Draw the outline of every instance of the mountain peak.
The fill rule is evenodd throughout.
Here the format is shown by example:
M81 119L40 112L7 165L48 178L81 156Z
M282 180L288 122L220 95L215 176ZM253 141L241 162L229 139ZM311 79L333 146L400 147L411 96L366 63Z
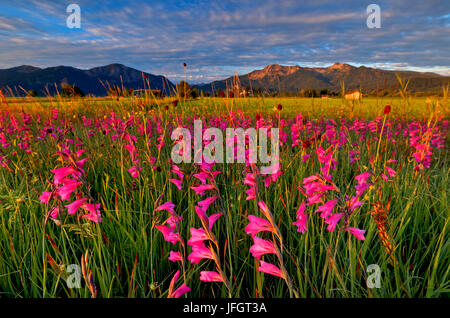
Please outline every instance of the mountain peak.
M264 70L271 71L285 71L294 69L298 69L300 68L298 65L294 66L285 66L278 64L270 64L265 67Z
M88 71L97 70L104 70L102 71L109 70L107 71L116 70L132 69L122 64L118 63L113 63L107 65L95 67L88 70Z
M257 70L249 74L250 78L253 79L260 79L266 77L273 77L286 76L291 74L294 73L300 69L300 66L296 65L297 66L285 66L277 64L271 64L267 66L262 70Z
M328 67L328 69L337 70L348 70L355 67L352 67L354 66L348 64L342 63L334 63L334 64Z
M15 67L9 69L9 70L13 70L19 72L27 73L39 70L41 70L41 68L36 67L29 65L23 65Z
M103 68L122 68L120 69L125 68L131 68L129 67L128 67L122 64L118 63L114 63L107 65L103 66Z

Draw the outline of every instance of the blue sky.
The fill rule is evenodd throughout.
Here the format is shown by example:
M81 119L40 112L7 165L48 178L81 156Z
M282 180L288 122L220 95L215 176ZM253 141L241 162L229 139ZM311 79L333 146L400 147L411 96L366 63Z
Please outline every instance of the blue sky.
M270 64L294 65L324 67L337 62L391 69L402 69L435 72L450 76L450 1L420 0L361 1L329 0L302 1L298 0L176 1L168 0L136 1L132 0L112 1L74 0L65 1L35 0L0 0L0 68L7 68L24 64L42 67L66 65L82 68L88 68L114 63L120 63L155 74L162 74L177 82L185 77L182 63L188 63L187 76L189 81L199 83L227 77L236 74L243 74ZM76 2L81 8L81 29L69 29L66 25L66 6ZM373 2L381 7L381 29L369 29L366 25L366 7Z

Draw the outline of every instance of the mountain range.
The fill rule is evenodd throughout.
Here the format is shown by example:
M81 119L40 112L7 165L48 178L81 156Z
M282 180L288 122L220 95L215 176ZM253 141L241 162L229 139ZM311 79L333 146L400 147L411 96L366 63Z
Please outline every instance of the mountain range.
M425 73L409 71L399 71L376 69L363 66L357 67L347 64L336 63L328 67L322 68L313 68L297 66L284 66L276 64L269 65L261 70L256 70L244 75L230 77L226 79L206 84L194 85L197 89L212 93L219 89L224 90L235 85L238 80L241 87L249 87L269 92L298 92L303 89L327 89L331 91L340 92L342 82L347 90L359 89L364 92L383 89L392 90L398 88L398 82L396 74L409 81L408 92L438 92L442 90L442 86L450 83L450 78L433 73ZM16 94L24 95L22 88L26 91L33 89L41 96L55 92L55 84L59 85L63 82L77 86L82 89L84 93L100 96L107 95L107 88L116 85L130 89L143 89L145 83L149 82L151 88L162 90L165 95L171 95L175 90L175 85L164 76L147 73L119 64L111 64L105 66L84 70L67 66L60 66L45 68L41 68L25 65L7 69L0 69L0 88L10 88ZM144 88L148 88L147 83Z
M60 66L45 68L41 68L25 65L7 69L0 70L0 88L11 88L15 94L23 95L22 87L26 91L33 89L41 96L55 93L55 84L59 86L63 81L68 84L77 86L86 94L92 94L98 96L105 96L109 87L117 86L129 89L141 89L150 87L152 89L162 90L164 94L169 95L174 91L175 85L163 76L143 72L126 66L121 64L112 64L85 70L67 66Z
M348 64L336 63L326 68L314 68L295 66L284 66L276 64L269 65L261 70L256 70L247 74L238 76L230 77L224 80L216 81L209 84L199 86L198 90L212 91L220 89L223 90L234 85L239 80L241 87L250 87L254 89L260 88L264 91L281 93L286 92L298 92L303 89L326 89L337 92L341 92L341 83L344 83L345 90L360 90L366 93L377 89L379 90L386 89L391 90L397 88L399 83L396 74L406 80L410 80L407 91L416 92L432 91L437 92L442 90L442 85L447 85L450 81L450 77L446 77L433 73L425 73L409 71L396 71L371 68L363 66L357 67Z

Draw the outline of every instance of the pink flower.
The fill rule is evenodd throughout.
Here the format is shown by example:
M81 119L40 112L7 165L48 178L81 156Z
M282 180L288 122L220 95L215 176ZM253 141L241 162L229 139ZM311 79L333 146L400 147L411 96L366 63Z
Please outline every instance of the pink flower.
M177 228L179 224L182 219L183 218L179 216L174 213L170 215L170 216L166 221L167 225L168 223L171 229L175 229Z
M422 161L424 157L422 152L415 152L417 153L413 153L412 156L415 158L416 162L420 162Z
M247 198L246 197L247 202L249 200L256 199L256 197L255 188L253 187L249 188L251 189L246 190Z
M51 218L55 219L58 218L58 217L60 213L59 207L53 207L49 212Z
M258 269L261 272L272 275L277 276L281 278L284 278L284 276L281 271L278 267L272 264L264 262L265 261L260 261L260 265Z
M338 200L336 199L332 200L331 200L322 205L317 208L316 213L321 212L320 217L327 219L330 214L337 203Z
M171 181L180 191L182 188L182 180L176 179L169 179L170 183Z
M206 184L207 179L209 178L209 174L205 172L199 172L201 173L194 174L193 177L197 178L202 184Z
M168 201L163 204L159 206L154 210L157 211L165 211L163 210L170 212L172 214L174 214L175 213L174 208L175 208L175 204L172 203L172 201Z
M355 186L356 191L356 195L359 196L361 196L364 192L366 189L370 187L370 184L366 183L361 183L363 184L359 184Z
M182 256L180 252L172 251L170 251L169 257L168 259L173 262L181 261L182 260Z
M222 213L215 213L217 214L212 214L212 215L208 217L208 224L209 222L208 227L210 231L211 231L215 222L222 216Z
M143 168L138 166L134 166L130 168L129 167L128 171L131 175L133 178L137 178L138 177L140 172L142 169Z
M319 179L318 176L314 175L311 176L306 178L304 178L302 182L304 186L311 182Z
M202 224L206 224L207 227L209 223L208 215L207 217L205 210L197 205L194 207L197 215L200 219L202 223Z
M173 229L163 225L156 225L155 227L163 234L164 238L164 240L173 244L174 246L179 240L180 242L180 237L178 233L174 233L173 230Z
M136 149L133 145L129 144L125 145L124 148L128 150L130 153L130 155L133 159L134 157L135 151Z
M43 203L47 204L50 200L52 193L53 192L42 192L42 194L39 198L39 201L40 199L41 203Z
M95 204L97 205L91 204L84 204L80 207L83 209L89 212L89 214L82 215L81 217L92 221L97 223L101 223L102 221L101 217L101 213L99 209L100 208L100 204Z
M249 215L248 218L250 222L246 227L245 230L247 234L252 236L253 238L257 234L262 231L266 231L273 232L274 230L273 226L265 219L257 217L253 215Z
M191 238L188 240L187 244L193 246L201 243L206 240L208 240L210 239L208 235L205 230L201 228L199 229L193 228L192 227L190 228Z
M204 211L207 211L208 207L218 198L215 196L211 196L213 197L209 197L203 200L198 202L197 205L203 208Z
M324 195L324 193L315 193L315 194L307 198L307 204L308 206L321 202L321 199Z
M393 169L387 166L385 166L386 170L387 170L388 174L391 178L395 177L395 176L397 172Z
M68 208L68 214L72 215L76 213L79 208L87 201L87 198L82 198L77 200L76 200L70 204L64 206Z
M75 152L78 159L79 158L80 158L82 154L87 150L83 149L80 149L82 150L79 150Z
M252 253L252 256L257 258L260 259L262 255L269 254L276 254L276 250L272 242L262 239L256 236L253 237L254 241L254 245L251 246L249 251Z
M204 193L206 190L210 190L214 189L214 186L210 184L205 184L207 185L202 185L192 186L191 189L193 189L196 193L200 195L204 195Z
M77 182L71 179L63 179L62 181L64 185L59 188L58 193L58 194L61 198L61 200L69 200L71 193L75 191L78 186L82 184L82 182Z
M258 204L259 207L261 211L266 218L269 222L272 220L269 208L267 206L263 201L259 201Z
M256 186L256 178L254 174L252 173L248 173L245 178L244 180L244 184L252 187L255 186Z
M63 167L53 170L50 171L53 173L54 173L54 182L56 185L60 184L63 179L70 174L77 172L74 168L70 167Z
M178 298L185 294L186 293L191 291L191 288L187 286L187 285L183 283L179 288L174 291L170 298Z
M200 274L200 280L204 282L223 282L223 279L220 274L214 271L201 271Z
M348 232L353 235L359 240L365 240L364 234L365 232L365 230L362 230L357 228L351 227L347 227L349 228L344 229Z
M320 182L313 182L309 183L304 186L306 191L306 195L309 196L319 192L324 192L332 190L336 190L336 188L332 185L327 185Z
M366 181L371 175L371 173L369 172L364 172L354 178L358 181L358 184L362 184L366 182Z
M327 230L331 232L333 232L337 224L340 220L343 217L344 213L336 213L329 217L325 220L325 223L328 224Z
M303 235L307 229L307 218L308 216L306 212L305 211L306 207L305 202L302 202L296 214L297 218L297 221L292 224L298 227L297 232L301 232Z
M180 297L191 290L187 285L183 284L177 289L174 292L173 290L178 279L180 275L180 271L178 270L173 277L170 283L169 289L168 298L178 298Z
M192 246L192 251L190 255L189 253L188 260L190 260L192 264L193 263L199 264L199 261L203 259L213 259L213 255L210 249L206 247L203 243L201 243Z
M86 158L82 159L76 162L77 168L78 166L81 170L83 168L85 163L88 159L89 158Z
M171 171L177 175L179 179L183 179L184 178L184 174L182 173L182 169L181 169L176 165L173 164L172 167Z
M355 209L364 204L363 202L359 201L357 196L353 196L350 201L347 201L347 205L351 213L352 212L355 210Z

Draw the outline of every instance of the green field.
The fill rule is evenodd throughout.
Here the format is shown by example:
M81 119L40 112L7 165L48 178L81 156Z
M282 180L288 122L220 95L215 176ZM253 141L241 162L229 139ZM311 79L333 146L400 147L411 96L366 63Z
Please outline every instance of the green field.
M381 114L385 105L392 105L392 115L397 116L421 118L427 118L436 106L441 109L444 117L448 119L450 112L446 97L430 96L432 97L408 97L404 98L398 97L372 97L364 98L360 101L346 101L339 97L327 98L268 97L242 98L215 98L207 97L190 100L179 99L180 103L177 111L185 115L191 115L197 112L207 115L222 114L232 110L240 109L245 115L252 115L259 113L273 112L274 107L281 103L283 109L281 116L286 118L294 117L300 112L311 118L330 117L336 118L340 117L358 116L362 118L372 119ZM28 110L32 111L43 110L53 107L58 107L61 111L65 111L77 113L81 112L89 114L107 113L113 111L119 114L127 114L132 111L139 112L162 109L164 105L172 105L172 100L179 100L174 97L169 97L162 99L157 99L149 97L119 97L100 97L71 99L59 98L6 98L7 103L15 110Z
M0 127L0 297L168 297L170 280L178 269L182 272L176 287L184 283L191 289L184 297L442 297L450 292L449 187L449 110L447 96L423 98L366 98L352 103L338 98L257 98L235 99L207 98L172 103L174 99L133 98L33 99L8 98L1 101ZM168 179L177 178L170 165L171 141L169 132L179 124L190 126L194 117L204 119L206 124L220 123L227 127L248 124L255 128L257 120L282 129L287 137L280 147L280 160L283 173L266 187L263 176L256 174L258 199L267 203L282 240L273 233L262 232L258 235L278 246L281 258L270 253L263 256L263 260L283 268L290 275L282 278L258 271L259 260L248 251L255 241L245 231L250 215L265 218L255 199L246 200L248 187L244 182L251 169L243 164L215 164L213 170L222 172L208 181L215 187L201 197L191 188L200 182L194 175L203 170L195 164L179 164L184 176L181 191ZM319 204L307 206L308 230L302 235L293 224L299 207L306 199L299 188L306 177L325 174L318 154L322 148L336 162L336 167L328 170L337 189L325 193L326 198L339 200L333 212L347 213L333 231L328 231L326 221L315 212ZM195 209L197 203L214 194L217 198L207 212L222 214L212 229L216 240L206 246L218 254L220 266L213 259L203 259L196 265L186 259L192 248L186 244L191 235L190 228L203 228ZM87 158L80 176L71 176L82 182L66 201L55 195L46 205L39 200L43 192L56 192L51 170L72 165L82 158ZM174 202L176 214L182 217L178 230L183 244L167 242L156 226L165 224L168 212L154 210L166 201ZM75 215L68 215L65 205L78 198L87 198L88 202L101 205L102 223L97 223L81 217L81 209ZM357 197L365 203L349 214L347 209L348 199L355 195L355 176L370 171L370 187ZM69 277L68 266L84 264L87 273L81 278L81 288L69 288L66 281ZM228 282L205 282L199 280L200 271L222 271ZM370 264L378 264L380 271L380 287L371 289L367 285ZM432 146L429 167L420 167L413 154ZM365 239L360 241L346 231L349 226L365 230ZM170 262L168 258L170 250L180 251L184 261ZM293 129L295 125L301 126L297 145L293 145ZM142 168L136 178L127 171L135 165ZM132 145L139 162L135 164L127 145ZM59 206L60 213L55 219L48 212ZM386 165L395 170L394 176L387 176ZM391 106L390 114L384 114L386 104ZM412 139L415 135L418 146L414 149ZM61 153L64 149L71 153L67 158ZM302 122L296 121L297 114L302 114ZM74 153L85 150L78 158ZM341 143L336 136L346 138Z

